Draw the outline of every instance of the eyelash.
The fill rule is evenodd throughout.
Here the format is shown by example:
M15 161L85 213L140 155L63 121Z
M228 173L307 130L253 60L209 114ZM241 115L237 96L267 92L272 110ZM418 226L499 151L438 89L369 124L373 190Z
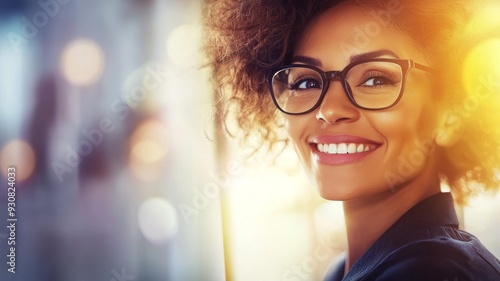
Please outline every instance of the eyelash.
M387 80L388 80L389 84L394 84L396 83L394 75L391 75L387 73L385 73L381 71L376 71L372 70L372 71L366 73L363 78L361 83L357 86L362 86L362 84L366 83L368 80L376 78L381 78Z
M312 80L317 81L321 86L321 80L318 80L317 77L316 77L312 75L303 75L293 79L291 83L289 83L291 91L292 90L297 90L298 85L299 85L303 82L308 80Z

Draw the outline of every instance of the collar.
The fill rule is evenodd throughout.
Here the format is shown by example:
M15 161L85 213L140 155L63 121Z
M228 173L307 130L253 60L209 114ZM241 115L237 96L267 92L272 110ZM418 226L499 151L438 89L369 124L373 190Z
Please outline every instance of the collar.
M423 227L442 226L450 226L459 228L459 221L455 211L453 199L450 193L439 193L423 200L408 211L392 226L395 227L405 227L411 226L411 228L415 228L415 226Z
M404 245L427 237L427 229L433 227L446 226L458 228L459 222L455 212L453 199L450 193L439 193L423 200L408 211L389 228L368 250L353 266L347 275L342 279L345 264L345 260L339 264L331 275L332 279L329 280L360 280L377 266L379 262L389 255L390 253Z

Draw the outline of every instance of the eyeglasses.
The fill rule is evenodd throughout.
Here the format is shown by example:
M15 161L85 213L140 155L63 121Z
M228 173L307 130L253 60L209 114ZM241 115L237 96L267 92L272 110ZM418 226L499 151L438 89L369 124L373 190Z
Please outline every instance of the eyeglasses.
M325 72L316 67L307 65L297 64L282 66L275 69L268 74L268 81L273 101L279 110L286 114L295 115L305 114L313 111L320 106L328 89L331 79L336 79L340 81L345 92L352 104L360 108L370 110L378 110L390 108L398 103L404 90L406 77L409 70L414 68L429 72L435 72L432 68L416 63L411 60L385 59L380 58L355 62L350 64L340 71L331 71Z

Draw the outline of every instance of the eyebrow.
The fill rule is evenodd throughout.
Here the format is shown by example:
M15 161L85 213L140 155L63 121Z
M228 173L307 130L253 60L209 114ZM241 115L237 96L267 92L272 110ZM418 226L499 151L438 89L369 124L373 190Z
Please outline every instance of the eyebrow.
M372 51L372 52L365 53L354 55L350 57L350 63L358 62L359 61L372 59L384 56L391 56L395 58L399 59L399 56L393 52L389 50L385 49L381 49L381 50Z
M320 60L311 57L303 56L296 56L292 58L292 63L293 63L297 62L306 64L311 65L316 67L320 67L322 65Z
M372 52L363 53L351 56L350 59L350 63L358 62L359 61L372 59L384 56L391 56L395 58L399 59L399 56L395 53L389 50L385 49L381 49L381 50L372 51ZM317 67L321 67L322 64L320 60L311 57L305 56L296 56L292 58L292 63L298 62L310 65Z

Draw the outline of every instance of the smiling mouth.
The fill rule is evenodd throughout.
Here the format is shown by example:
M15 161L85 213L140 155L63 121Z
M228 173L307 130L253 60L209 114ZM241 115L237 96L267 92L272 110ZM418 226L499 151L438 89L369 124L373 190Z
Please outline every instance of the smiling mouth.
M370 144L343 143L339 143L337 144L333 143L327 144L329 143L317 143L317 150L322 153L328 154L339 155L350 154L354 154L366 152L370 151L376 148L376 145Z

